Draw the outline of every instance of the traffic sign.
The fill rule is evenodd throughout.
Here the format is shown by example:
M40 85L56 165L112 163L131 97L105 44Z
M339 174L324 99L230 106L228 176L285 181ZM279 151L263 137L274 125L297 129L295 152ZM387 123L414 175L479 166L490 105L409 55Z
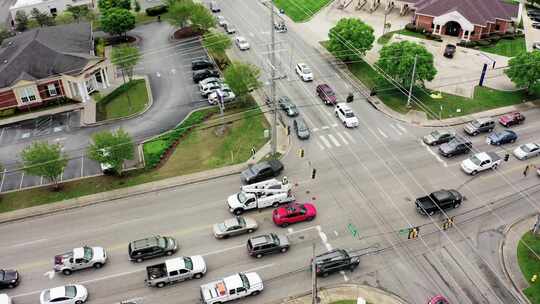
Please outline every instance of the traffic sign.
M358 230L356 226L350 223L349 223L347 227L349 231L353 237L357 237L359 234Z

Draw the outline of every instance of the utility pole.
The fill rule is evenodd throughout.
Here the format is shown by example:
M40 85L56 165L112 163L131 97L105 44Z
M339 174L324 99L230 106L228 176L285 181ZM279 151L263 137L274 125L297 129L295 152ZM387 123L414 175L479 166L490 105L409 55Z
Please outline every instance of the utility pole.
M406 106L407 108L411 108L411 100L412 92L415 76L417 60L417 54L415 54L413 68L411 80L410 87L408 94L407 104Z
M317 280L315 262L315 243L313 243L312 246L312 263L311 267L312 273L312 304L316 304L318 303L317 286Z
M388 15L387 10L385 10L384 15L383 31L383 36L385 35L386 31L386 27L387 13Z
M216 94L218 98L219 108L220 109L221 125L218 129L218 133L219 135L223 135L225 132L224 110L224 103L223 96L217 91L216 90Z
M271 18L271 28L270 26L271 34L271 93L271 97L273 112L273 123L272 127L271 148L272 155L275 155L277 151L277 112L276 91L276 87L275 80L276 76L275 47L275 34L274 25L275 11L274 4L273 0L270 0Z

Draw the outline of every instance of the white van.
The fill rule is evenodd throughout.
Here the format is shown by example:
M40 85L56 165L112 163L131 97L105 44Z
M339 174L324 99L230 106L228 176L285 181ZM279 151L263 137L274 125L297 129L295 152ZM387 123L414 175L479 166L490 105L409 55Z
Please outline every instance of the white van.
M6 294L0 294L0 304L12 304L11 298Z

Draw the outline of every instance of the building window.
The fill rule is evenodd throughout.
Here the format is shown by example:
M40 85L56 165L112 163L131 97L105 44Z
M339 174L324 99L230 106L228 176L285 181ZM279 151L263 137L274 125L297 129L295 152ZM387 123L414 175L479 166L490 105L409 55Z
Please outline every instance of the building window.
M35 92L33 87L25 87L27 88L20 89L19 92L20 97L22 102L26 102L35 101L36 99Z
M49 84L47 87L48 92L50 97L56 96L58 95L57 90L55 84Z
M500 30L500 26L501 25L497 24L495 26L495 31L499 31Z

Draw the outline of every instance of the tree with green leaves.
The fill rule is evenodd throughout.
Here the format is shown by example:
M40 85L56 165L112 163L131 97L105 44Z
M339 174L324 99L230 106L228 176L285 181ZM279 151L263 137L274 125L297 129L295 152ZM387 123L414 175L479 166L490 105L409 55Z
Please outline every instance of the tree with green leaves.
M102 13L100 21L101 26L104 31L112 35L124 35L135 27L135 16L128 10L121 8L112 8Z
M191 16L191 11L194 6L193 0L168 0L169 5L168 14L168 19L172 24L181 28L185 27Z
M67 7L67 11L71 13L76 22L78 22L83 18L87 17L88 13L90 12L87 6L86 5L74 6L68 5Z
M109 166L113 172L119 175L122 174L123 165L125 161L133 159L134 155L134 145L131 136L121 128L115 132L107 131L103 131L93 134L92 137L93 143L88 148L88 154L90 158L102 164Z
M125 44L112 48L111 62L121 69L122 73L127 75L130 81L131 81L133 73L133 69L135 65L140 61L141 55L139 49L135 47Z
M415 82L420 82L423 86L425 80L429 81L433 80L437 72L434 63L433 55L427 51L425 47L416 43L408 41L403 41L385 45L379 52L380 57L376 63L376 65L392 78L405 86L410 86L414 63L416 56L416 65L414 78Z
M75 19L72 13L66 10L62 13L56 16L55 19L55 23L58 24L69 24L75 22Z
M344 18L339 20L337 24L332 28L330 29L329 34L328 50L334 54L338 58L344 61L352 61L360 59L361 56L364 56L367 51L371 49L375 38L373 32L374 32L373 28L357 18Z
M229 86L234 93L240 98L245 97L249 92L258 88L262 85L259 79L261 72L259 68L253 64L247 63L234 62L228 66L224 72L224 77L225 81Z
M98 3L98 7L99 9L102 13L110 9L115 8L119 8L129 10L131 10L131 0L99 0Z
M215 26L216 22L215 18L207 7L199 3L197 3L192 6L190 20L193 27L200 31L206 32L211 28Z
M514 57L509 60L508 64L509 68L503 71L511 80L516 86L525 88L528 94L531 94L532 88L540 83L540 51L533 51L531 52L525 52L521 53Z
M25 11L20 10L18 11L17 11L15 16L16 30L21 32L26 30L28 27L29 18L28 17Z
M141 7L139 2L136 0L135 0L134 5L134 11L138 13L139 12L141 11Z
M50 26L54 25L54 18L46 13L41 12L41 11L34 7L31 11L31 15L34 20L36 20L40 27L46 26Z
M13 32L7 30L5 27L1 26L0 27L0 44L2 44L3 40L11 37L15 35Z
M208 51L213 58L220 61L225 58L225 54L226 50L230 48L232 44L231 38L227 35L223 33L216 30L212 30L203 35L203 39L202 41L203 45Z
M22 151L21 155L24 165L23 171L29 175L42 176L50 180L54 185L55 189L59 188L59 182L63 171L67 164L68 160L67 156L62 151L62 146L59 144L50 144L46 142L34 142L33 144L27 147Z

